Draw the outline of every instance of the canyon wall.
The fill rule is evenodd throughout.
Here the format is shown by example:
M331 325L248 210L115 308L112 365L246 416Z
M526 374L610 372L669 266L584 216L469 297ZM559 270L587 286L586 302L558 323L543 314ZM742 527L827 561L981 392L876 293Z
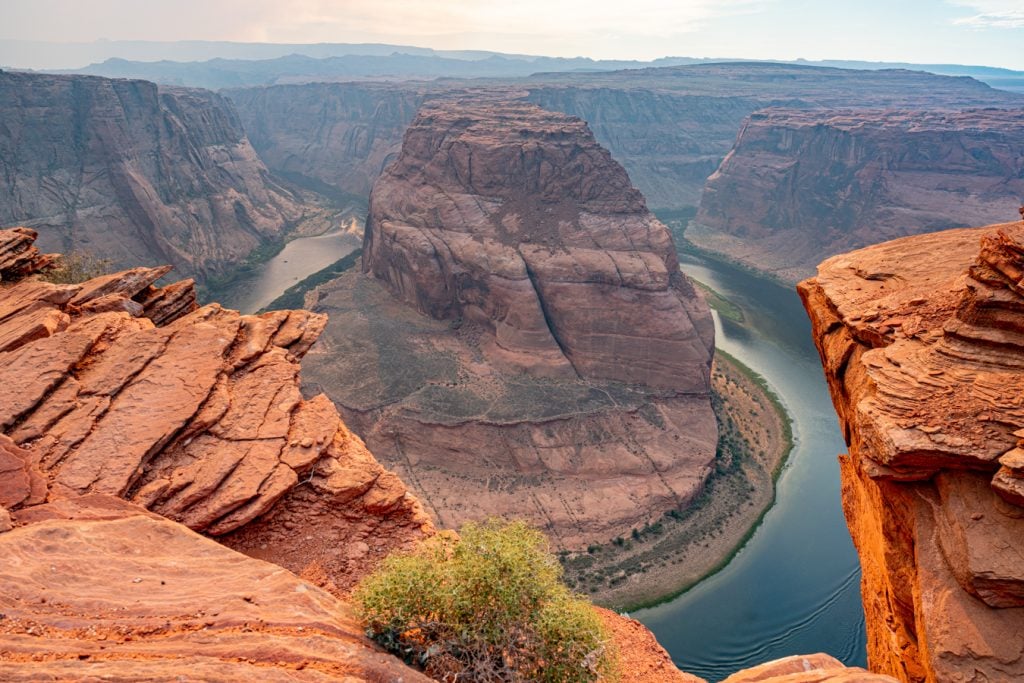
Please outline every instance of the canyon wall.
M870 71L784 64L735 62L590 73L542 73L523 79L487 79L392 83L310 83L223 91L236 105L254 146L271 169L325 193L328 187L346 194L366 197L374 180L398 151L404 131L424 99L495 91L586 120L597 139L627 171L652 208L675 209L697 206L705 180L712 174L733 145L744 118L758 109L775 106L804 109L847 107L960 108L1020 105L1024 98L988 87L979 81L897 69Z
M907 237L832 258L820 265L817 276L799 284L850 453L840 457L844 511L860 556L870 669L908 681L1010 681L1024 677L1024 578L1021 540L1024 536L1024 335L1024 222Z
M306 304L331 316L327 330L305 365L304 379L329 394L376 454L407 479L443 526L491 514L524 515L546 529L559 546L577 548L592 542L605 542L672 509L683 509L699 494L712 469L718 430L711 410L709 379L714 330L707 305L680 271L668 230L647 211L642 197L582 121L520 102L476 99L424 108L407 132L401 154L374 186L364 246L363 274L353 272L312 292Z
M405 86L381 83L316 83L311 84L225 90L224 95L233 102L238 111L250 140L262 159L274 172L327 195L352 195L361 199L368 197L374 181L399 152L403 134L424 99L424 87L415 85Z
M158 87L150 82L85 77L0 72L0 226L26 225L40 232L40 244L48 250L85 250L121 266L173 264L180 272L202 279L221 274L242 262L254 249L281 238L290 224L302 216L302 208L294 195L275 184L254 151L229 100L208 91Z
M771 109L752 114L743 126L735 146L706 184L695 226L687 233L694 241L792 281L809 274L817 262L830 255L909 234L996 222L1013 216L1024 192L1024 109L984 109L959 111L885 110L806 111Z

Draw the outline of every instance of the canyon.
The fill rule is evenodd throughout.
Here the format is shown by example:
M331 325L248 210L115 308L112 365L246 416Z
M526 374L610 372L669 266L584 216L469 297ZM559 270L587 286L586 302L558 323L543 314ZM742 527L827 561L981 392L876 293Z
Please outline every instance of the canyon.
M861 561L870 669L907 681L1015 680L1024 675L1024 617L1020 552L1024 505L1020 454L1024 423L1021 364L1024 258L1024 221L907 237L831 258L819 266L817 276L799 284L849 451L840 458L844 509Z
M35 275L59 262L59 255L39 253L34 230L0 230L0 368L12 388L0 404L0 556L7 558L0 576L0 675L11 681L97 677L125 680L161 680L188 675L216 681L281 680L427 681L431 679L371 646L346 595L389 551L404 548L435 531L420 505L394 474L382 468L321 395L305 400L297 392L297 363L323 329L324 317L301 310L244 317L213 304L199 308L190 279L160 288L152 284L167 268L137 268L72 285L52 284ZM623 682L703 683L675 668L662 648L639 623L607 611L600 614L621 654ZM736 673L729 682L890 681L820 654L792 657Z
M948 228L998 222L1014 215L1024 193L1024 109L983 109L954 111L886 109L804 111L768 108L748 116L733 148L706 184L695 223L686 233L689 240L791 282L811 274L815 265L827 256L906 235Z
M321 343L310 352L302 377L310 387L327 392L376 455L408 481L438 521L447 528L490 514L521 515L543 527L560 549L607 541L693 500L712 471L718 433L710 402L710 367L714 341L708 306L679 270L671 236L651 214L625 172L595 140L583 121L520 102L476 99L423 108L406 133L401 153L374 186L364 242L363 267L309 293L306 306L330 316Z
M89 252L120 267L172 264L181 272L202 280L227 273L258 248L280 240L307 211L300 198L274 181L249 142L230 101L208 90L159 87L146 81L2 72L0 81L0 226L24 225L39 231L41 246L49 250Z
M652 208L672 210L698 206L704 183L728 154L746 117L759 109L782 106L806 110L825 108L938 108L1019 107L1024 98L969 79L896 69L876 71L748 62L734 62L586 73L543 73L520 79L447 79L390 83L309 83L223 90L223 94L233 101L256 149L272 170L301 174L348 194L365 194L369 186L398 151L402 135L420 103L452 94L495 90L587 121L597 139L626 170ZM330 157L319 152L330 148Z

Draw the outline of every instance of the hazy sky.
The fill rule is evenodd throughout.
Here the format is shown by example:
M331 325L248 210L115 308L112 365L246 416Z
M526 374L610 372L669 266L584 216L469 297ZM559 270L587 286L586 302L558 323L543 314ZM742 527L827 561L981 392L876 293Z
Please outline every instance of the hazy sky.
M704 57L823 58L983 64L1024 69L1024 0L505 0L498 2L475 0L0 0L0 38L60 41L91 41L97 39L174 40L191 39L278 42L388 42L446 49L480 49L561 56L645 59L669 55Z

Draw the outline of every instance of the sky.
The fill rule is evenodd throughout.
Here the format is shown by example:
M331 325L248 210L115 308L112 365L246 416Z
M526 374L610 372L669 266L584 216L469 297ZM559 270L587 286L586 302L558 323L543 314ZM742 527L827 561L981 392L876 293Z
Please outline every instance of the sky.
M108 40L214 40L290 43L331 42L380 42L446 49L477 49L556 56L647 60L662 56L725 57L776 59L845 59L993 65L1024 70L1024 0L500 0L231 0L0 0L0 38L68 42Z

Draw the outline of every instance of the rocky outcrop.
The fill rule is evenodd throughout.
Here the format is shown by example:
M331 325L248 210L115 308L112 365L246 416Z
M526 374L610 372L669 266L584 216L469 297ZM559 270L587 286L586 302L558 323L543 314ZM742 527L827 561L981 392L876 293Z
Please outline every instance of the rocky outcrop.
M112 496L93 494L21 510L16 516L20 527L0 535L0 554L5 560L0 580L0 679L13 682L45 680L132 680L285 681L430 681L393 657L378 652L363 635L363 627L348 604L273 564L249 558L182 526Z
M230 102L209 91L159 87L150 82L86 77L0 72L0 226L26 225L38 231L43 248L58 251L85 250L121 266L173 264L178 270L201 280L240 264L254 249L281 238L287 227L303 213L294 196L274 183L249 142Z
M800 283L799 290L810 315L832 396L849 445L849 454L841 457L844 510L861 559L870 667L907 681L1016 680L1024 676L1024 583L1021 540L1024 528L1019 455L1024 427L1024 340L1024 287L1024 222L957 230L900 239L829 259L820 266L817 277Z
M72 285L58 285L28 277L0 287L0 380L7 388L0 399L1 471L6 472L2 505L13 512L34 504L99 493L122 497L250 554L270 560L339 590L359 577L353 566L369 567L394 546L414 542L430 524L395 475L383 469L341 421L335 408L324 395L304 400L298 390L299 361L325 326L325 317L304 311L282 311L247 317L213 304L198 309L191 280L160 288L151 285L169 268L138 268ZM366 540L380 534L390 540L368 544Z
M369 195L373 182L398 153L404 132L424 99L424 87L419 85L394 85L379 83L314 83L299 85L283 85L265 88L231 89L223 92L235 105L248 135L261 158L274 172L329 196L342 198L346 195L364 199Z
M621 381L685 393L708 394L713 328L708 308L680 270L669 232L651 215L623 169L596 142L583 121L522 104L446 105L422 110L406 135L401 154L374 186L364 245L363 268L385 283L396 296L436 319L476 322L492 331L498 349L540 374Z
M894 110L805 111L778 108L756 112L746 121L731 152L707 181L696 222L688 235L700 243L791 280L808 275L818 261L830 255L909 234L995 222L1012 214L1024 193L1024 110L1017 108L956 111Z
M712 468L717 434L708 394L713 332L709 310L679 270L670 235L649 212L621 167L596 143L583 121L520 103L478 99L473 102L424 108L407 134L401 155L374 187L364 249L363 266L372 277L351 273L317 290L306 303L331 316L324 339L307 361L304 378L331 396L376 454L408 481L445 527L490 514L524 515L546 528L561 548L609 540L671 509L685 508L701 490Z

